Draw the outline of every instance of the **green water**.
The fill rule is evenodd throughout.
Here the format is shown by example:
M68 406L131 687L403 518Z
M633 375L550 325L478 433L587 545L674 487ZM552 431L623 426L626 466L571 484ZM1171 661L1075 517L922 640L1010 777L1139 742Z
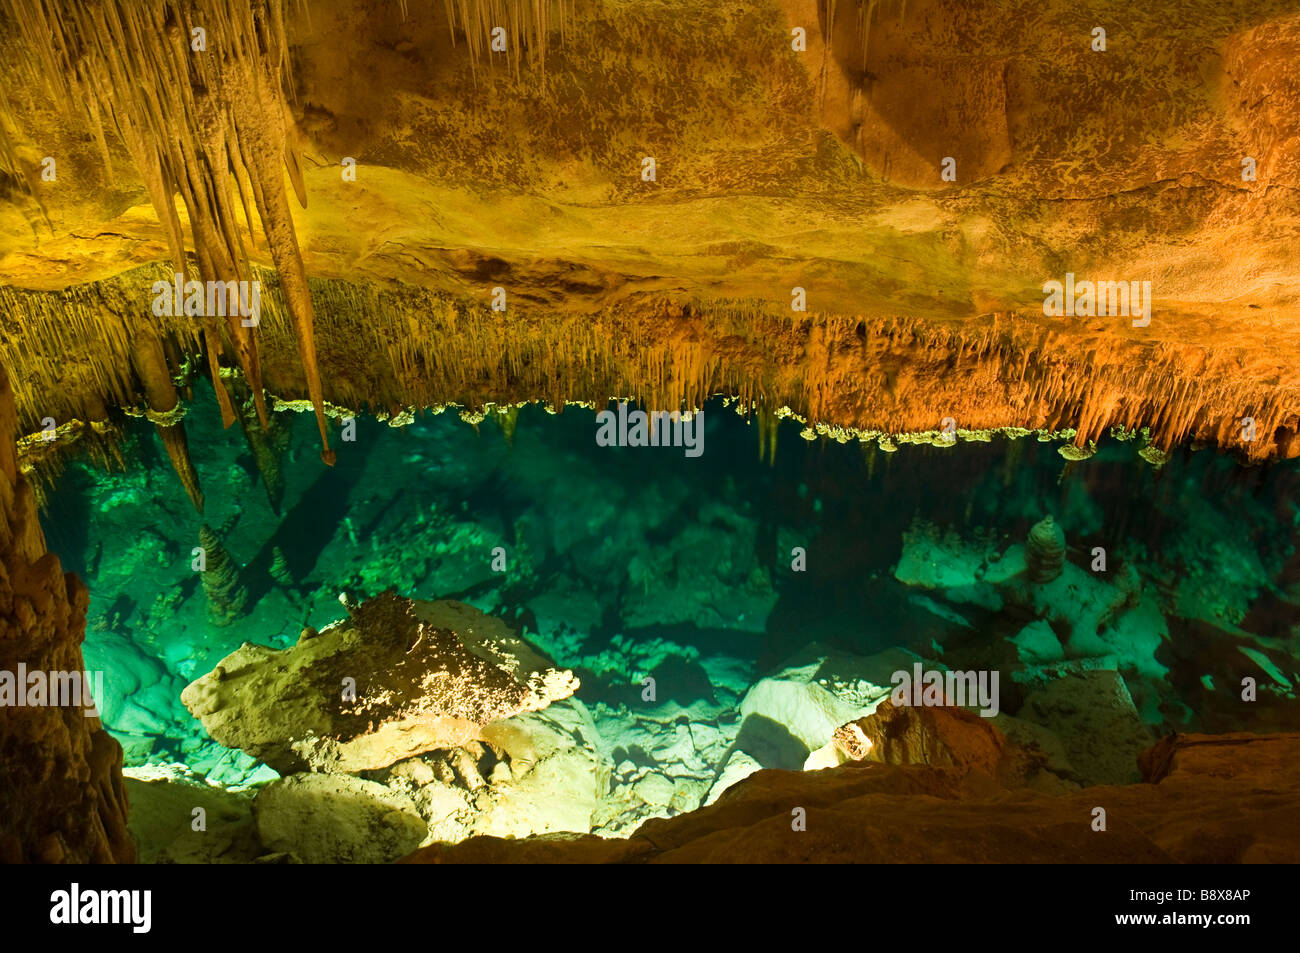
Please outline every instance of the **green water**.
M125 474L74 463L57 481L44 516L50 547L90 586L87 665L105 672L104 718L132 765L178 763L221 784L257 784L274 772L212 742L179 702L180 690L245 641L287 648L305 626L322 627L343 616L340 595L361 600L390 588L410 598L462 600L505 620L584 682L577 696L593 714L612 770L690 779L696 794L659 807L667 814L694 804L736 747L745 748L741 702L754 684L795 656L866 658L896 646L948 667L1000 671L1003 712L1012 715L1042 676L1044 644L1057 670L1118 670L1150 731L1293 728L1300 652L1300 563L1294 551L1300 469L1294 462L1248 469L1208 452L1177 451L1161 470L1138 458L1138 442L1109 442L1090 460L1068 465L1051 445L1030 439L866 452L860 445L800 439L797 424L783 424L774 464L760 462L757 428L718 401L704 410L704 453L691 458L680 447L600 447L592 410L523 408L510 439L493 416L472 427L452 412L422 416L401 429L362 418L353 442L336 441L338 467L320 465L314 421L308 415L276 414L284 433L283 496L273 508L239 426L222 431L211 391L199 395L185 423L207 501L202 517L191 506L148 424L130 429ZM1012 604L982 578L1049 513L1066 532L1068 575L1050 610ZM227 625L215 624L191 556L205 521L237 563L248 598L244 613ZM806 751L765 740L749 744L760 763L797 768ZM1258 681L1257 700L1241 700L1242 678ZM660 686L653 705L641 698L646 675Z

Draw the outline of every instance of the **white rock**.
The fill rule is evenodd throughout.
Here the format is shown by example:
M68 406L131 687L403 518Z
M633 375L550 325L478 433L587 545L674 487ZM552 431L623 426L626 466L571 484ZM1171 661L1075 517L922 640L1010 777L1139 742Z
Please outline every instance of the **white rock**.
M814 771L838 766L848 760L836 745L832 742L814 751L810 754L803 767L803 771Z
M662 773L650 773L636 782L633 788L634 793L649 805L670 805L674 795L674 782Z
M761 769L761 765L754 759L739 749L733 751L712 785L704 802L706 806L712 804L729 788L755 772Z
M1037 664L1062 660L1064 656L1063 648L1052 627L1045 620L1038 620L1024 627L1011 641L1016 645L1019 658L1028 664Z
M758 717L767 719L782 726L803 744L808 751L813 751L829 742L835 729L861 715L861 708L846 701L817 684L798 678L797 673L795 679L780 677L762 679L751 688L741 703L741 712L745 719Z

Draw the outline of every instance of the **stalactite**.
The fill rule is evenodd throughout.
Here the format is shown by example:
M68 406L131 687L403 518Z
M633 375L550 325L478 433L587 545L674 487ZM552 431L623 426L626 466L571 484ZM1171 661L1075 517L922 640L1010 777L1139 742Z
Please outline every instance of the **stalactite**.
M19 158L12 141L13 118L11 108L4 90L0 88L0 171L5 173L18 184L22 199L22 209L34 234L38 234L42 225L52 234L53 230L47 209L42 200L30 167Z
M540 71L544 71L547 37L554 25L563 32L566 21L571 15L570 4L565 0L445 0L446 17L454 44L458 28L464 34L471 56L471 63L480 60L489 46L492 30L497 27L505 28L510 61L517 79L525 52Z
M141 380L152 419L169 458L195 508L202 513L204 501L197 472L190 456L185 432L179 411L183 412L175 386L168 371L166 359L162 345L155 333L138 328L132 335L132 354L133 364Z
M140 174L166 234L176 272L187 274L185 248L173 195L179 194L188 212L193 247L201 280L226 283L249 280L250 270L232 196L232 180L238 186L247 227L252 228L243 182L250 183L272 258L282 276L310 394L317 413L325 462L332 463L315 349L311 299L284 188L285 169L301 202L306 199L285 90L291 88L283 0L241 4L233 0L192 0L176 5L160 0L81 3L70 0L2 0L24 39L30 60L22 69L49 89L55 102L83 105L85 122L102 138L104 116L112 121ZM259 418L266 422L257 339L236 309L227 308L225 325L241 370L252 388ZM222 339L210 315L203 329L213 381L227 427L236 418L218 373ZM191 30L198 25L207 31L208 51L190 49Z

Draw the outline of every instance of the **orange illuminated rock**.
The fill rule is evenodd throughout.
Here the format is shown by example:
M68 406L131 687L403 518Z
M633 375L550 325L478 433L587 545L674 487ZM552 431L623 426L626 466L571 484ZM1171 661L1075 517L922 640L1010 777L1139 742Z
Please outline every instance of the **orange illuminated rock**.
M860 761L818 771L759 770L728 789L714 804L673 818L650 820L626 841L587 836L509 839L476 836L455 845L427 845L404 860L408 863L925 863L1186 863L1297 862L1300 858L1300 734L1183 736L1152 749L1151 759L1162 764L1160 782L1098 787L1056 795L1004 788L961 767ZM1105 835L1093 830L1094 809L1101 806L1108 812ZM806 826L792 825L792 810L806 813Z
M74 706L14 704L11 698L0 710L0 863L92 863L133 862L137 851L127 829L127 797L123 787L121 746L104 729L89 698ZM75 575L63 573L59 559L47 550L32 489L18 471L13 442L15 419L13 396L5 368L0 363L0 670L11 678L24 667L31 672L83 672L86 668L82 653L88 598L87 589Z
M1006 744L1002 733L988 720L961 708L897 706L887 699L879 705L873 714L854 722L871 744L865 758L890 764L922 764L957 767L966 770L976 769L996 777Z
M186 315L157 318L156 333L176 346L172 366L239 367L253 393L354 408L596 401L626 394L662 408L692 408L719 391L876 438L933 433L950 417L959 433L1005 428L1072 432L1074 460L1113 429L1150 432L1149 460L1188 440L1260 460L1300 454L1299 281L1292 245L1300 214L1290 197L1300 182L1300 79L1293 68L1300 18L1287 0L1171 22L1158 3L1133 16L1106 52L1093 50L1092 25L1069 0L1023 8L920 0L832 6L807 0L749 7L724 23L708 0L669 6L527 4L512 12L507 55L486 54L480 4L435 5L406 17L376 2L259 3L209 37L208 56L193 56L159 4L4 1L0 46L13 64L5 125L17 131L0 161L15 186L0 210L0 305L13 318L0 333L0 358L11 367L23 432L142 400L122 325L147 308L153 281L181 270L191 249L203 278L263 280L265 310L259 327ZM1070 277L1097 283L1150 283L1150 316L1045 313L1044 285ZM118 47L202 78L142 84L113 66ZM57 183L39 179L45 155L59 159ZM46 110L50 87L76 110ZM200 21L211 0L178 4ZM807 49L791 48L791 27L804 27ZM488 307L498 286L508 294L505 312ZM228 423L235 417L224 387L216 387ZM601 42L558 44L560 31ZM644 158L656 159L655 180L640 177Z

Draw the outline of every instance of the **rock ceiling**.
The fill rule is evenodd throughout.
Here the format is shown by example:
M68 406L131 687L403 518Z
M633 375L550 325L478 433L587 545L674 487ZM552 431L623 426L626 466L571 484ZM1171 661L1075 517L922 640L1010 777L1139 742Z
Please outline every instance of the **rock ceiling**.
M1157 451L1190 439L1256 460L1300 454L1300 275L1293 258L1300 190L1300 2L1179 4L1177 31L1162 3L1123 10L1062 0L948 4L930 0L727 2L608 0L522 4L452 0L444 4L261 1L115 4L3 0L0 33L5 64L0 245L0 358L11 370L21 430L105 431L114 406L148 410L187 484L181 404L197 371L218 377L226 422L275 407L268 397L312 402L328 447L331 406L394 413L411 406L641 398L657 408L694 405L728 392L773 413L785 407L826 430L881 439L937 431L946 416L974 436L997 428L1054 430L1083 449L1113 428L1148 429ZM153 313L154 283L179 271L196 280L262 280L262 322ZM1150 282L1150 323L1124 314L1045 316L1045 281ZM505 26L505 51L491 50L492 26Z

